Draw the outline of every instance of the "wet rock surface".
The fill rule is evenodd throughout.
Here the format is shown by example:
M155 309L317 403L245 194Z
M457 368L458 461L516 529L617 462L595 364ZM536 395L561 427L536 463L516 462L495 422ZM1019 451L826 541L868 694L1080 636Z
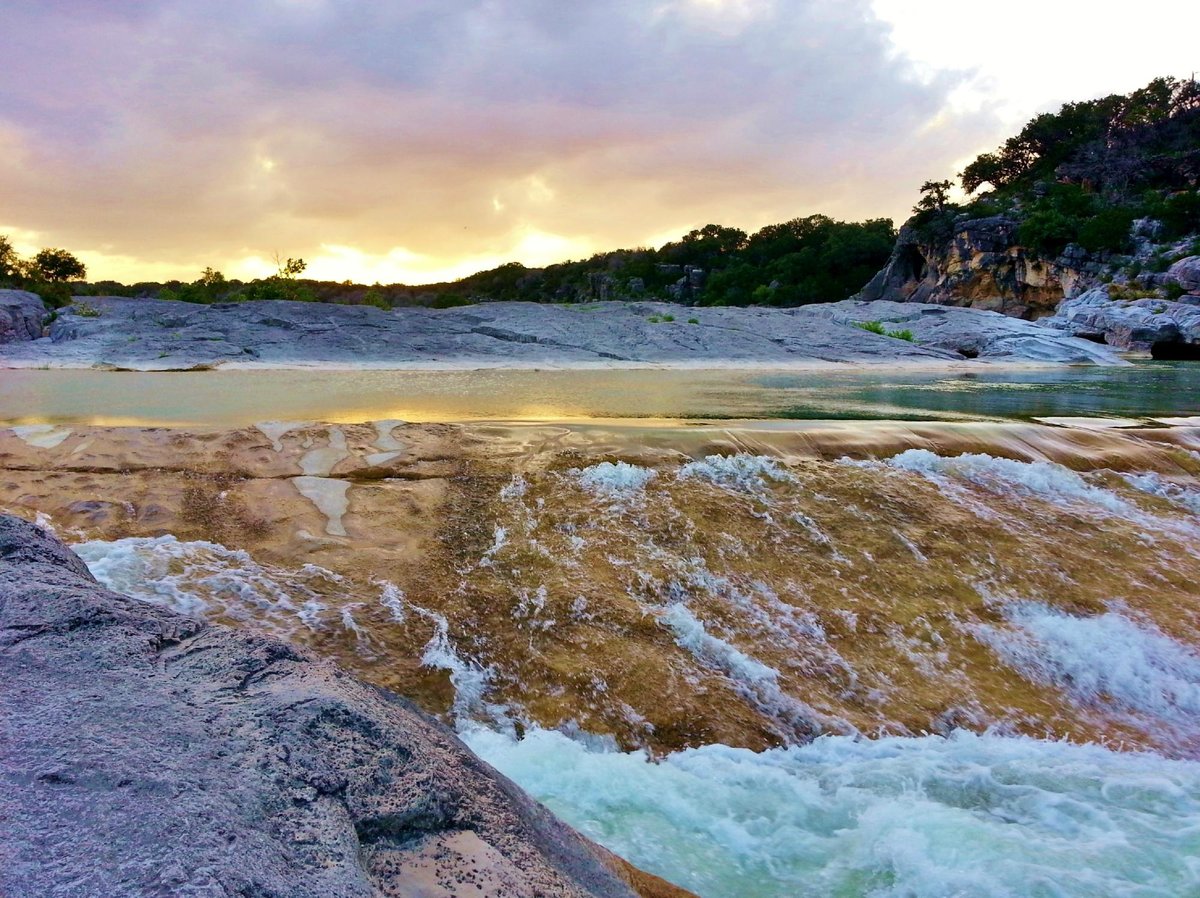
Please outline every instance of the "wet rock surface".
M66 309L54 324L49 339L7 345L0 353L0 366L118 367L146 370L238 366L497 367L675 365L779 366L836 363L871 364L962 362L964 356L941 339L925 345L923 328L913 343L866 334L847 321L843 304L821 304L795 309L751 308L695 308L664 303L595 303L587 305L551 305L511 302L439 310L409 308L385 311L371 307L287 302L257 302L208 306L144 299L88 298L93 314L86 318ZM959 332L980 331L973 345L978 358L1011 361L1079 361L1079 349L1059 335L1029 331L1037 340L1012 340L1021 324L999 324L996 317L973 309L956 309L949 320ZM874 307L859 305L855 312L870 320L896 314L892 303ZM1112 355L1093 349L1089 362L1115 363Z
M332 664L272 638L211 625L100 588L77 556L34 524L0 515L0 761L0 807L5 826L0 892L7 896L377 896L629 896L635 893L591 845L473 755L448 731L393 694L363 684Z

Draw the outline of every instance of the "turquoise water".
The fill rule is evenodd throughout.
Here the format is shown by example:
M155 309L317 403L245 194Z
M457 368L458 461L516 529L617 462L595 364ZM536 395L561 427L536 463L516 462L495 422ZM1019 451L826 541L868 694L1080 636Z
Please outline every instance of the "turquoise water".
M242 426L265 420L320 420L338 423L397 418L416 422L489 420L522 421L605 419L879 419L912 420L1025 419L1041 416L1187 416L1200 414L1200 363L1143 362L1127 368L982 369L960 372L906 370L815 372L684 370L496 370L428 372L279 370L151 373L78 370L0 370L0 423L123 424L174 426Z
M1200 764L1143 754L1117 753L1101 747L960 732L951 737L860 739L826 736L811 744L756 753L717 744L678 753L652 764L642 753L624 754L583 745L556 732L532 731L520 742L484 729L464 734L474 750L577 828L630 860L708 898L1172 898L1200 895Z

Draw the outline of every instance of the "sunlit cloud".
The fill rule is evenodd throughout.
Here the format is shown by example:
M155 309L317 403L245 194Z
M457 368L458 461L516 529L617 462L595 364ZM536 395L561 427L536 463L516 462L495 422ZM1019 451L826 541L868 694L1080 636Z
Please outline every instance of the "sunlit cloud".
M610 248L662 243L709 221L751 228L820 211L843 219L906 215L921 181L954 175L966 158L1002 140L1013 116L1030 114L1041 104L1093 94L1084 82L1129 89L1172 65L1187 29L1163 29L1160 40L1132 41L1109 53L1089 17L1089 50L1056 67L1044 35L1064 14L1014 0L1028 15L995 16L943 0L663 0L598 0L585 4L525 0L382 4L359 0L279 0L254 5L234 0L72 1L5 4L0 50L6 63L0 117L0 218L40 245L65 246L86 258L95 278L194 278L207 265L241 277L270 273L274 254L305 258L314 277L375 282L443 280L512 260L537 265ZM1046 66L1012 65L1012 54L1023 42Z

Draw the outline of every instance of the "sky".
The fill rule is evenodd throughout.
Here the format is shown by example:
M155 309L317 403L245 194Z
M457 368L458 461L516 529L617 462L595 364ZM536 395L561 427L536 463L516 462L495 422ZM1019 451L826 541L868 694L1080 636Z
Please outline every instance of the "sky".
M1140 0L1136 8L1061 0L1009 0L999 5L946 0L577 0L0 0L0 228L23 252L59 245L82 257L93 280L192 280L208 265L242 279L271 273L276 257L304 257L312 278L415 284L451 279L513 260L536 266L618 247L657 245L710 222L748 229L818 212L846 220L906 217L923 180L951 177L978 153L995 147L1033 115L1067 102L1133 89L1160 75L1187 76L1200 67L1200 16L1191 0Z

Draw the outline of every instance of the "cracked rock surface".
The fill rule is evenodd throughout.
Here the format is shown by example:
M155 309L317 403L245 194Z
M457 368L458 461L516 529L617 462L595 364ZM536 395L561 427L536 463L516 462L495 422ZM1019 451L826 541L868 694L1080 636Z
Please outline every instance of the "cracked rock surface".
M40 528L14 517L0 515L0 817L5 834L0 849L0 893L10 898L61 896L238 896L242 898L507 896L632 896L627 871L560 821L468 751L451 732L391 693L365 685L333 665L279 640L204 623L107 591L95 582L80 559Z
M552 305L521 302L492 303L448 309L404 308L386 311L371 307L278 301L201 305L161 300L88 297L88 315L63 309L47 338L7 344L0 351L0 366L111 367L150 370L227 366L419 368L629 366L776 366L824 364L940 364L975 359L1014 362L1118 364L1118 358L1109 350L999 314L964 308L907 309L893 302L816 304L799 308L694 308L658 302L609 302L580 305ZM913 342L872 334L853 326L853 320L899 319L916 322ZM925 338L932 316L937 316L936 335Z

